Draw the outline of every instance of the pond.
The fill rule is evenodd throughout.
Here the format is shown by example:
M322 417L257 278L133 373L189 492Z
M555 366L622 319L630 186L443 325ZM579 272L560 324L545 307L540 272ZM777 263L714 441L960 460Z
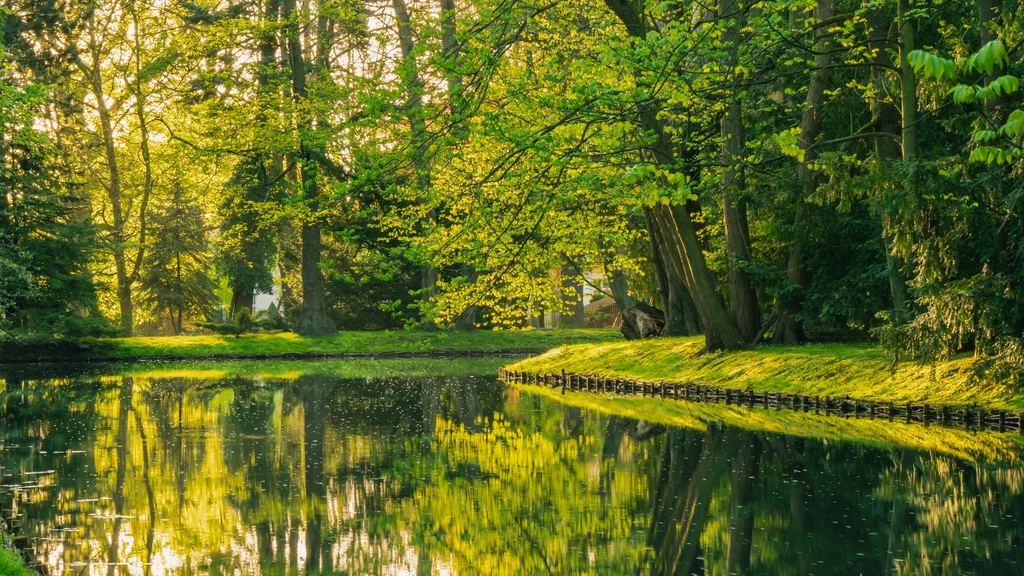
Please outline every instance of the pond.
M1024 560L1024 471L1020 441L998 434L999 452L966 453L746 429L708 416L686 429L572 406L534 390L507 387L492 376L500 362L385 362L94 369L60 374L7 374L0 396L0 508L14 512L34 551L53 574L692 574L1019 574Z

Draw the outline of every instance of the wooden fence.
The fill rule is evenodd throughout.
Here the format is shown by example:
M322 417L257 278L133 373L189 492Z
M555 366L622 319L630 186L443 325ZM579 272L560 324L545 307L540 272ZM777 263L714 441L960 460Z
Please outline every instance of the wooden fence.
M847 418L866 418L974 430L1013 431L1024 435L1024 412L1011 413L1004 410L994 410L975 407L868 401L843 397L815 396L723 388L706 385L612 379L567 373L549 374L522 372L500 369L499 378L505 382L546 386L560 388L563 394L568 391L666 399L705 403L716 403L754 408L786 410Z

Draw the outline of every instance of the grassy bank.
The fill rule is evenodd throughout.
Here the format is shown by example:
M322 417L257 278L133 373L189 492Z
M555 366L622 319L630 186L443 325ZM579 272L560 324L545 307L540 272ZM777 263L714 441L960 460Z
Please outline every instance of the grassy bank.
M497 351L505 349L521 349L542 350L567 344L608 342L622 339L617 330L603 329L599 330L543 330L452 332L386 331L370 332L343 332L327 337L305 337L287 332L267 334L245 335L240 337L217 335L122 338L84 341L72 353L47 355L56 359L103 359L107 360L161 358L203 358L243 356L325 355L355 353L454 351ZM17 354L0 350L0 362L26 358L32 350L19 350Z
M893 371L877 346L839 344L786 347L765 346L751 351L703 353L703 338L687 337L558 347L544 354L508 366L513 370L550 373L567 372L601 377L702 384L738 389L824 396L844 396L864 400L959 405L975 404L986 408L1015 410L1024 409L1024 394L1013 385L979 376L980 365L972 358L966 357L925 365L911 362L901 363Z

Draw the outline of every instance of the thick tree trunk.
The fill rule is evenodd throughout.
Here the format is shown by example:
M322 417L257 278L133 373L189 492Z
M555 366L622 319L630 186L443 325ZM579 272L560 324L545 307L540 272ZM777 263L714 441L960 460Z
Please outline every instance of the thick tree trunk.
M671 257L651 209L645 208L645 220L648 231L650 253L663 306L665 321L663 335L668 336L695 335L701 333L699 314L685 283L674 267L667 263Z
M894 22L887 20L885 10L879 9L872 12L869 16L872 30L869 46L875 53L873 66L871 70L874 97L871 102L875 133L895 135L900 134L900 112L894 102L888 97L889 91L886 86L886 76L892 63L888 49L897 40L895 36ZM876 154L882 159L893 159L901 157L901 143L892 137L876 136L874 140Z
M632 308L636 301L629 293L629 288L628 281L624 273L620 270L613 270L610 275L610 279L609 284L612 296L621 311Z
M650 208L644 207L645 225L649 232L648 239L649 258L654 275L658 292L667 321L672 318L674 312L670 308L670 299L667 272L660 236L656 232L656 222Z
M686 212L669 210L666 206L655 207L655 215L658 220L662 237L666 239L665 244L672 255L671 261L677 268L677 273L684 279L700 314L706 341L706 346L709 350L726 349L740 349L746 347L747 343L741 336L734 320L725 307L705 260L691 220Z
M304 335L325 335L335 333L337 329L332 320L328 317L323 279L320 267L322 244L320 226L316 219L319 207L318 198L319 188L316 171L316 160L302 141L300 150L302 187L305 191L310 216L303 222L301 231L302 253L301 258L302 304L296 329L298 333ZM293 98L296 102L307 100L305 64L298 25L294 22L288 41ZM295 13L296 0L284 0L282 17L286 21L290 21ZM300 133L308 130L312 127L309 119L301 119L299 129Z
M253 312L254 300L254 295L252 290L240 289L233 289L232 295L231 318L235 318L236 314L242 309L247 309L251 313Z
M123 280L121 275L118 273L118 280L117 293L119 306L121 334L127 337L132 335L133 329L133 310L132 289L131 284ZM118 266L119 270L122 267Z
M724 165L722 198L728 267L730 310L735 320L741 336L748 343L753 341L760 329L760 311L757 296L751 285L748 274L742 269L743 263L750 261L751 255L745 203L742 197L743 186L740 162L742 157L744 127L742 121L742 109L738 94L734 94L735 101L730 104L721 122L722 148L722 161ZM743 22L740 3L735 0L720 0L719 17L731 19L732 24L722 33L722 40L729 54L729 61L734 67L738 58L737 54L741 39L740 34Z
M799 145L805 156L798 164L798 176L801 187L801 201L814 193L817 186L817 174L810 166L818 156L814 146L820 133L825 91L829 85L831 57L828 29L820 27L816 32L814 70L809 83L800 125ZM786 280L788 285L800 288L786 294L779 301L779 312L774 335L774 342L784 344L795 344L804 341L803 323L796 318L802 309L804 292L809 282L802 243L797 238L793 243L787 263ZM823 21L832 17L834 10L834 0L819 0L815 13L816 20ZM802 211L802 201L797 210Z

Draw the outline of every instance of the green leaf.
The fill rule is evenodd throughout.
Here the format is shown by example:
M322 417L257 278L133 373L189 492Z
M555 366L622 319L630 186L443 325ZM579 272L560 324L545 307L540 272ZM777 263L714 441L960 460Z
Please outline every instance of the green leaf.
M976 93L977 87L968 85L961 84L954 88L952 92L954 102L958 104L968 104L976 101Z
M955 65L953 61L929 53L921 50L914 50L908 56L908 63L910 63L914 71L923 78L930 78L940 81L947 79L952 79L955 75Z
M966 68L969 73L978 73L991 74L996 67L1005 67L1008 62L1008 55L1005 46L1001 40L993 40L987 43L967 60L966 64Z

